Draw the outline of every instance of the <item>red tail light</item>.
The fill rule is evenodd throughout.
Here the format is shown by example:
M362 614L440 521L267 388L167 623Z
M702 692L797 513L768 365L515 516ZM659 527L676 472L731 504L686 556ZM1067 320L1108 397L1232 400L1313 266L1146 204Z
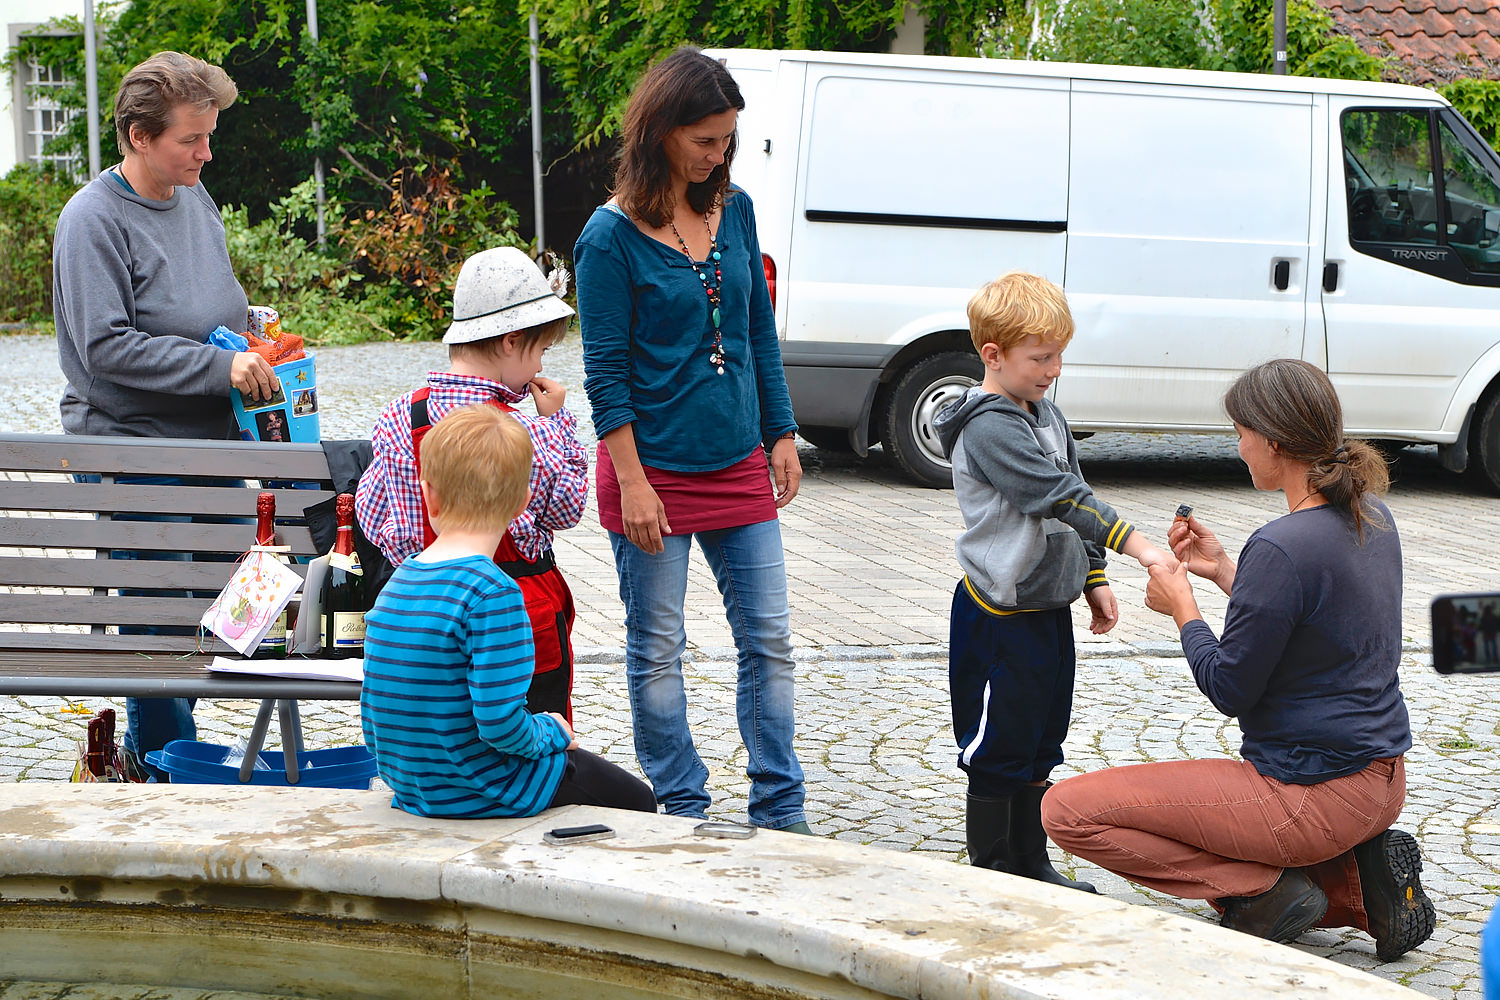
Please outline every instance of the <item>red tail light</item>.
M774 310L776 303L776 266L770 255L763 253L762 258L764 273L770 295L771 302Z

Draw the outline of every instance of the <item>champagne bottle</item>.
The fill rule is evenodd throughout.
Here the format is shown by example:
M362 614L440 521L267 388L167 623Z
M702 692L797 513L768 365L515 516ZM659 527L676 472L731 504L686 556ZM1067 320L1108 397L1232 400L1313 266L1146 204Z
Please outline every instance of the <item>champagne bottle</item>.
M285 658L287 651L287 614L284 608L272 623L270 628L251 654L251 658ZM257 514L256 545L261 546L275 545L274 519L275 515L275 494L270 492L261 492L257 498Z
M334 545L329 555L328 575L323 586L323 646L325 657L363 657L365 633L365 580L354 545L353 533L354 511L354 495L347 493L338 495L335 504L337 531Z

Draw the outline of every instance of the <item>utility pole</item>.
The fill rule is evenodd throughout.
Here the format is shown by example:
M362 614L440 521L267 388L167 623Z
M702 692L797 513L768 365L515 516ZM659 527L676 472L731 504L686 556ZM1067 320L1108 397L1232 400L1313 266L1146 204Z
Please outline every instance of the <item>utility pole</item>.
M314 171L316 202L316 227L317 245L321 248L326 246L325 190L324 185L324 167L320 154L315 158ZM317 8L316 0L306 0L307 28L310 39L316 47L319 35ZM315 142L319 133L319 122L314 118L312 128Z
M1274 58L1273 73L1277 75L1285 75L1287 71L1287 39L1286 0L1275 0L1274 7Z
M541 94L539 59L539 29L537 16L534 11L529 17L531 123L536 247L536 255L539 260L546 249L544 217L542 141Z
M99 175L101 169L97 52L94 11L92 0L84 0L83 28L85 47L85 75L89 176L91 180Z

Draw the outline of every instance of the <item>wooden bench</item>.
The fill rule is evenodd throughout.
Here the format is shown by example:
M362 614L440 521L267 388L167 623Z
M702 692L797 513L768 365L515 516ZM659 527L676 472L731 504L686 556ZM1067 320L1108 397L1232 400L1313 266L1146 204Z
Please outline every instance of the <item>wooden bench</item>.
M205 668L215 655L238 655L214 636L119 634L120 626L194 626L228 578L233 561L253 543L256 499L263 481L316 485L317 489L277 488L278 538L296 557L318 554L302 510L334 495L328 462L321 445L146 438L0 434L0 694L30 695L252 699L262 702L241 778L247 780L273 711L279 707L284 750L302 749L296 699L359 699L358 682L260 677L211 672ZM199 561L110 558L114 551L185 553ZM195 485L118 483L118 477L191 477ZM286 753L288 780L296 782L296 753ZM142 514L180 518L172 521L121 520ZM203 523L205 517L242 520L238 523ZM76 482L79 475L98 476L99 482ZM142 596L121 596L120 590L148 592Z

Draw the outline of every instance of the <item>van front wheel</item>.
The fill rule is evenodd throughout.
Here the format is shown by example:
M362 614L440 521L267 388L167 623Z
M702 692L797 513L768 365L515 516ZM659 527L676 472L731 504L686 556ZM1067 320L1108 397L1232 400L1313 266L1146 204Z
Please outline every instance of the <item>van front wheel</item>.
M947 351L924 358L903 372L896 381L885 413L882 437L886 451L900 470L920 485L936 488L951 488L952 470L939 442L934 422L939 411L983 379L983 367L978 357L971 352Z
M1492 493L1500 493L1500 392L1492 392L1477 408L1469 442L1469 459L1468 472L1481 488Z

